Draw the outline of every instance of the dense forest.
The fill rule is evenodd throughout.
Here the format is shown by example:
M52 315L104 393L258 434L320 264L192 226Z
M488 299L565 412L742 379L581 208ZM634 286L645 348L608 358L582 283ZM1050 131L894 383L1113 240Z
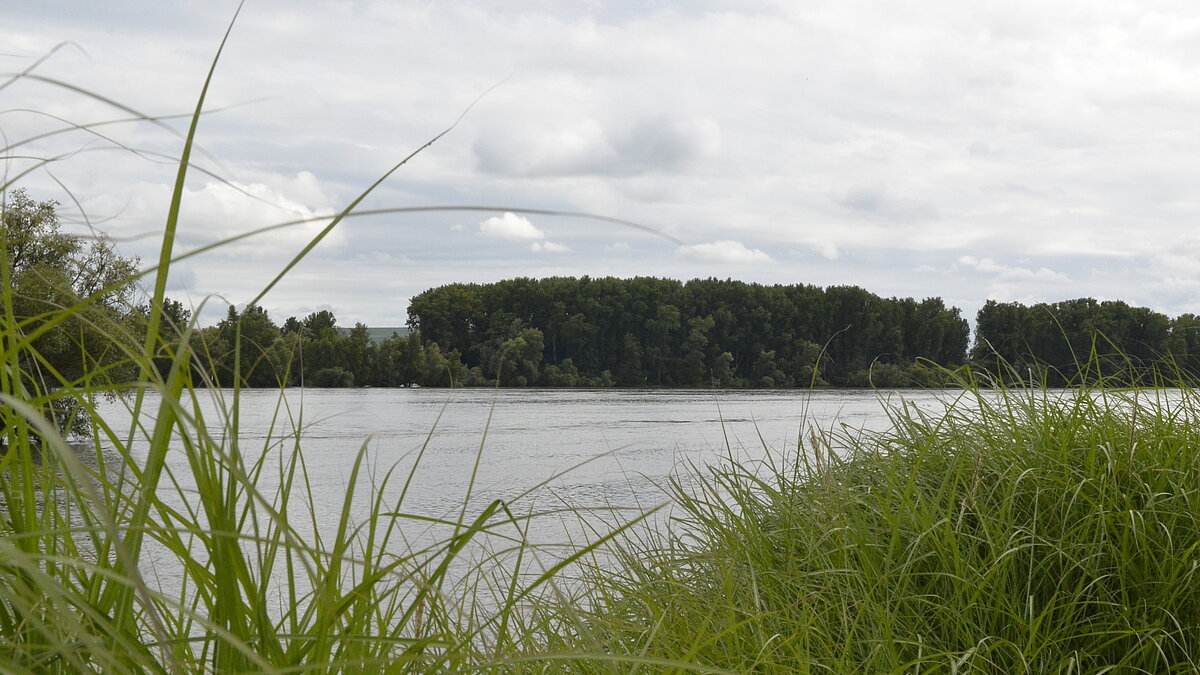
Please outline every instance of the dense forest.
M585 278L516 279L483 285L448 285L415 296L410 306L410 334L372 343L362 323L342 335L331 312L323 311L276 325L261 307L252 306L241 312L231 306L224 321L199 332L206 370L219 384L231 385L238 370L247 387L302 383L311 386L437 386L458 385L547 386L762 387L939 385L945 375L929 363L959 365L965 360L969 328L956 309L947 309L940 300L884 299L856 287L770 286L712 279L686 282L652 278ZM181 323L187 321L174 304L170 313ZM235 352L239 330L242 350Z
M1098 301L1088 298L1031 305L990 301L977 313L974 345L969 345L969 327L958 311L938 299L882 298L855 286L757 285L732 280L700 279L685 282L654 278L516 278L489 284L452 284L431 289L413 298L409 310L411 334L372 343L363 324L339 334L333 314L320 312L276 326L261 308L251 307L241 313L231 307L225 321L200 331L209 371L218 383L231 385L236 365L246 385L373 386L625 386L676 387L939 386L947 383L947 369L968 364L980 377L1058 386L1106 377L1128 382L1176 381L1200 370L1200 317L1188 313L1176 318L1118 301ZM239 324L243 346L240 366L233 359Z
M471 373L506 384L592 385L694 387L700 386L787 387L818 385L868 386L874 377L910 384L935 384L941 376L919 360L954 366L965 362L970 328L957 309L947 308L940 299L885 299L852 286L762 285L729 280L699 279L687 282L645 277L633 278L520 278L488 284L454 284L432 289L411 299L409 324L422 338L458 354Z
M1092 381L1102 377L1143 384L1191 381L1200 371L1200 317L1189 313L1173 318L1143 307L1134 307L1120 301L1097 301L1089 297L1052 303L1023 304L988 301L977 314L975 343L970 358L976 369L1006 377L1028 378L1040 384L1055 386Z

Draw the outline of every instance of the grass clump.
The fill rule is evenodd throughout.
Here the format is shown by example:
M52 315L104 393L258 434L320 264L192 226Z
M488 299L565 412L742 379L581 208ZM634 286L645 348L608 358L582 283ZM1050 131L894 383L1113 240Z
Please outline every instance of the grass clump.
M982 672L993 673L1196 672L1200 658L1200 448L1200 401L1193 389L1111 391L1100 386L1059 391L966 389L935 414L902 404L892 410L894 428L881 434L840 431L810 434L807 451L788 463L736 463L702 470L690 488L675 480L676 517L670 528L624 546L616 569L597 569L577 603L588 611L557 610L588 627L565 642L735 672Z

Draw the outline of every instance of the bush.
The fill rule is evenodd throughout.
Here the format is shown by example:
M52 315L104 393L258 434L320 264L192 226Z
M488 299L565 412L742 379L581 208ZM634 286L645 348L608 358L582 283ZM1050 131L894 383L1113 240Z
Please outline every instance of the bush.
M353 373L342 368L334 366L317 370L310 375L308 381L304 383L308 386L322 388L349 388L354 386L354 377Z

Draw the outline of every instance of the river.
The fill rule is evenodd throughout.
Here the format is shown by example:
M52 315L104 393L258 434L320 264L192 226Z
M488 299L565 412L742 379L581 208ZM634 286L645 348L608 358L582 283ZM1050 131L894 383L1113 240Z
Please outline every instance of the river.
M326 537L336 530L357 455L366 447L352 511L359 520L368 513L371 491L394 466L395 472L382 490L390 509L431 518L457 519L471 490L465 513L468 521L495 500L503 500L515 515L550 514L531 518L527 539L538 545L581 542L638 513L669 504L668 478L689 484L696 471L732 458L744 463L794 457L799 440L815 428L881 429L890 424L884 408L902 399L926 407L937 407L940 394L924 391L877 392L858 390L671 390L415 389L288 389L282 399L278 390L241 391L237 431L241 451L249 463L266 453L260 489L271 499L281 460L296 446L290 432L297 427L311 491L296 527L309 535L313 526ZM224 419L214 411L232 398L231 392L199 392L210 434L221 436ZM181 494L170 499L196 502L185 455L181 450L170 455L168 465L181 485ZM409 547L445 536L444 531L405 532L396 545ZM105 415L118 429L128 422L119 404L110 404ZM412 479L401 503L400 496L410 474ZM160 552L147 551L151 565ZM147 409L158 408L152 397Z

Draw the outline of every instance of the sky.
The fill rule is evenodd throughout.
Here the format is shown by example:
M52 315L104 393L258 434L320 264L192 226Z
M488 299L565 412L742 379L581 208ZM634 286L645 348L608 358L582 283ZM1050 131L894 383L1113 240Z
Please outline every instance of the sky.
M1080 2L603 0L563 1L247 0L231 31L210 86L182 205L176 255L277 223L309 220L220 246L175 264L167 293L201 309L204 324L255 298L337 213L412 152L449 129L367 195L359 209L384 212L346 219L260 301L276 321L329 308L343 325L402 326L410 297L437 285L527 276L717 277L769 284L857 285L884 297L941 297L971 319L987 299L1030 303L1082 297L1117 299L1173 315L1200 311L1200 10L1194 2L1088 0ZM221 0L47 1L5 4L0 12L0 83L47 57L27 76L0 89L0 132L10 149L0 171L37 199L56 199L66 229L97 228L116 238L120 252L156 262L187 120L197 98L237 3ZM105 99L160 121L121 121L130 115ZM396 211L447 206L490 207L486 210ZM609 220L544 213L591 213Z

